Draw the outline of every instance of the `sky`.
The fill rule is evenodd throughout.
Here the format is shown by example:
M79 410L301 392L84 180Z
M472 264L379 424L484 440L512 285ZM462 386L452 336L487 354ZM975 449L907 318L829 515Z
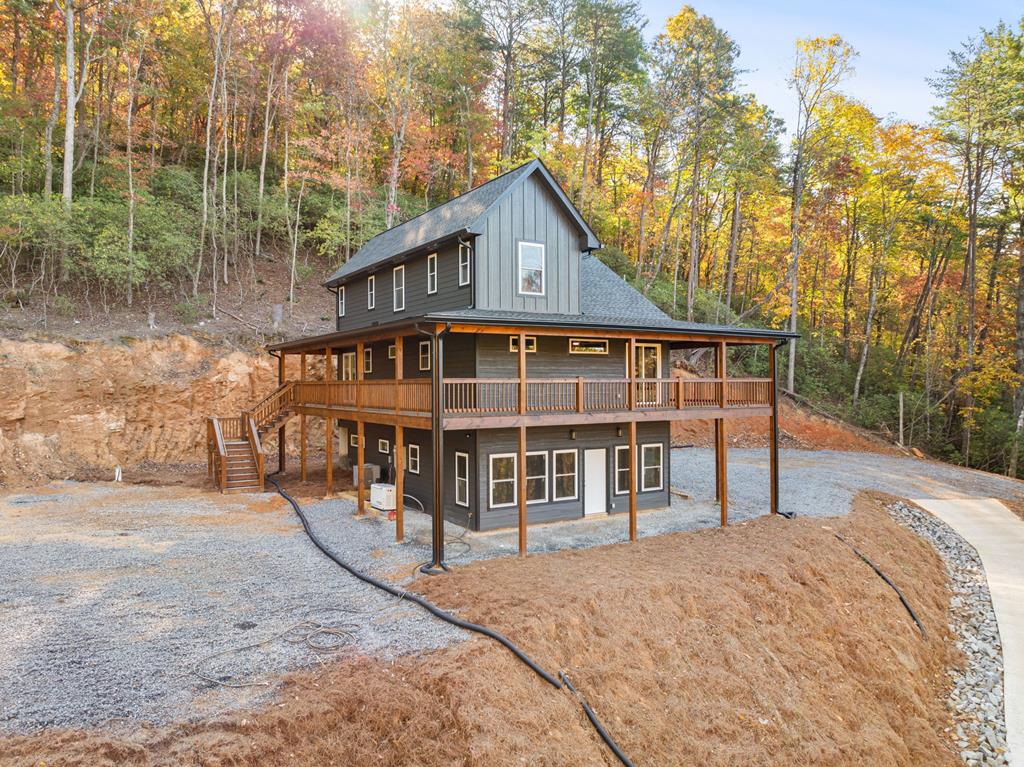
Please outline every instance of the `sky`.
M645 32L650 39L664 29L665 21L688 1L699 13L710 16L720 28L724 29L740 47L739 67L747 71L741 76L746 88L792 127L796 115L795 96L785 83L793 61L795 38L840 34L859 54L854 63L855 73L842 87L842 91L865 104L877 115L924 123L935 101L927 80L948 64L949 52L983 28L991 28L1001 20L1015 25L1024 13L1024 5L1018 0L891 0L887 2L876 0L777 0L772 3L760 3L749 0L641 0L642 9L650 20Z

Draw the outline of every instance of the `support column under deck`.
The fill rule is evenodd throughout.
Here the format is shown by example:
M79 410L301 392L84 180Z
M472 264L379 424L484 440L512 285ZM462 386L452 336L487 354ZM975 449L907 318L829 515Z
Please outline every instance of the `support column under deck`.
M778 437L778 394L776 363L776 356L777 346L773 343L769 348L769 378L771 379L770 396L771 413L770 420L769 468L770 472L770 512L776 515L779 511Z

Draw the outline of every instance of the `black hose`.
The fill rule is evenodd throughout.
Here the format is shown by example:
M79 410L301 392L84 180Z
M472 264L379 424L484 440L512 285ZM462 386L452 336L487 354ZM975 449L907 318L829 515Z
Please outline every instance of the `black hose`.
M924 626L922 622L899 587L871 560L848 541L840 533L835 533L836 538L848 546L858 557L872 568L876 573L880 577L896 592L903 605L914 621L921 632L923 638L927 638L927 634Z
M325 555L353 576L398 598L413 602L437 617L453 625L491 638L503 645L546 681L557 689L563 688L561 682L542 668L531 658L502 634L489 628L463 620L440 608L418 594L396 587L362 572L347 563L331 551L316 535L311 528L305 515L298 503L281 486L277 480L267 475L267 480L274 484L278 491L292 506L302 523L307 536Z
M578 699L588 718L597 732L606 744L625 767L636 767L606 730L601 723L593 710L572 684L564 671L560 671L560 676L565 685L574 696Z

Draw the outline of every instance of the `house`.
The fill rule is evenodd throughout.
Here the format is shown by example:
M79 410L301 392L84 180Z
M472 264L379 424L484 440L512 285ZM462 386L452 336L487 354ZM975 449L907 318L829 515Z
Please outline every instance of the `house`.
M287 419L299 417L301 475L306 478L307 420L320 417L326 420L326 490L331 493L337 453L343 450L361 475L365 463L381 467L397 485L397 538L401 540L406 496L434 518L435 565L443 564L443 518L477 531L518 525L520 550L525 553L528 524L610 514L625 514L631 540L636 538L637 510L668 507L670 487L670 422L684 418L715 421L717 486L723 524L727 523L726 422L732 417L766 416L771 434L771 510L777 511L776 347L793 336L787 332L683 323L667 316L593 255L601 242L540 160L534 160L372 238L324 284L334 293L335 332L275 344L267 348L279 359L280 389L237 419L210 419L210 471L223 490L261 489L263 468L260 435L278 427L282 445ZM752 344L766 349L771 374L765 379L729 378L726 369L727 347ZM717 373L707 380L671 376L670 350L699 347L713 349ZM366 505L365 478L357 483L359 510ZM316 381L309 373L314 358L325 363Z

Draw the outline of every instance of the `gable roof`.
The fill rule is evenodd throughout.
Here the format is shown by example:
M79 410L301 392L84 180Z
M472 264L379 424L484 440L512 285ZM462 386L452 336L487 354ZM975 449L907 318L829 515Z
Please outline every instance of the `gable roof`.
M596 235L550 173L539 159L534 159L421 214L370 239L324 283L329 288L353 276L390 260L398 259L417 249L430 247L461 234L480 234L487 214L514 188L535 172L544 179L567 213L574 220L587 242L586 249L597 249L601 245Z

